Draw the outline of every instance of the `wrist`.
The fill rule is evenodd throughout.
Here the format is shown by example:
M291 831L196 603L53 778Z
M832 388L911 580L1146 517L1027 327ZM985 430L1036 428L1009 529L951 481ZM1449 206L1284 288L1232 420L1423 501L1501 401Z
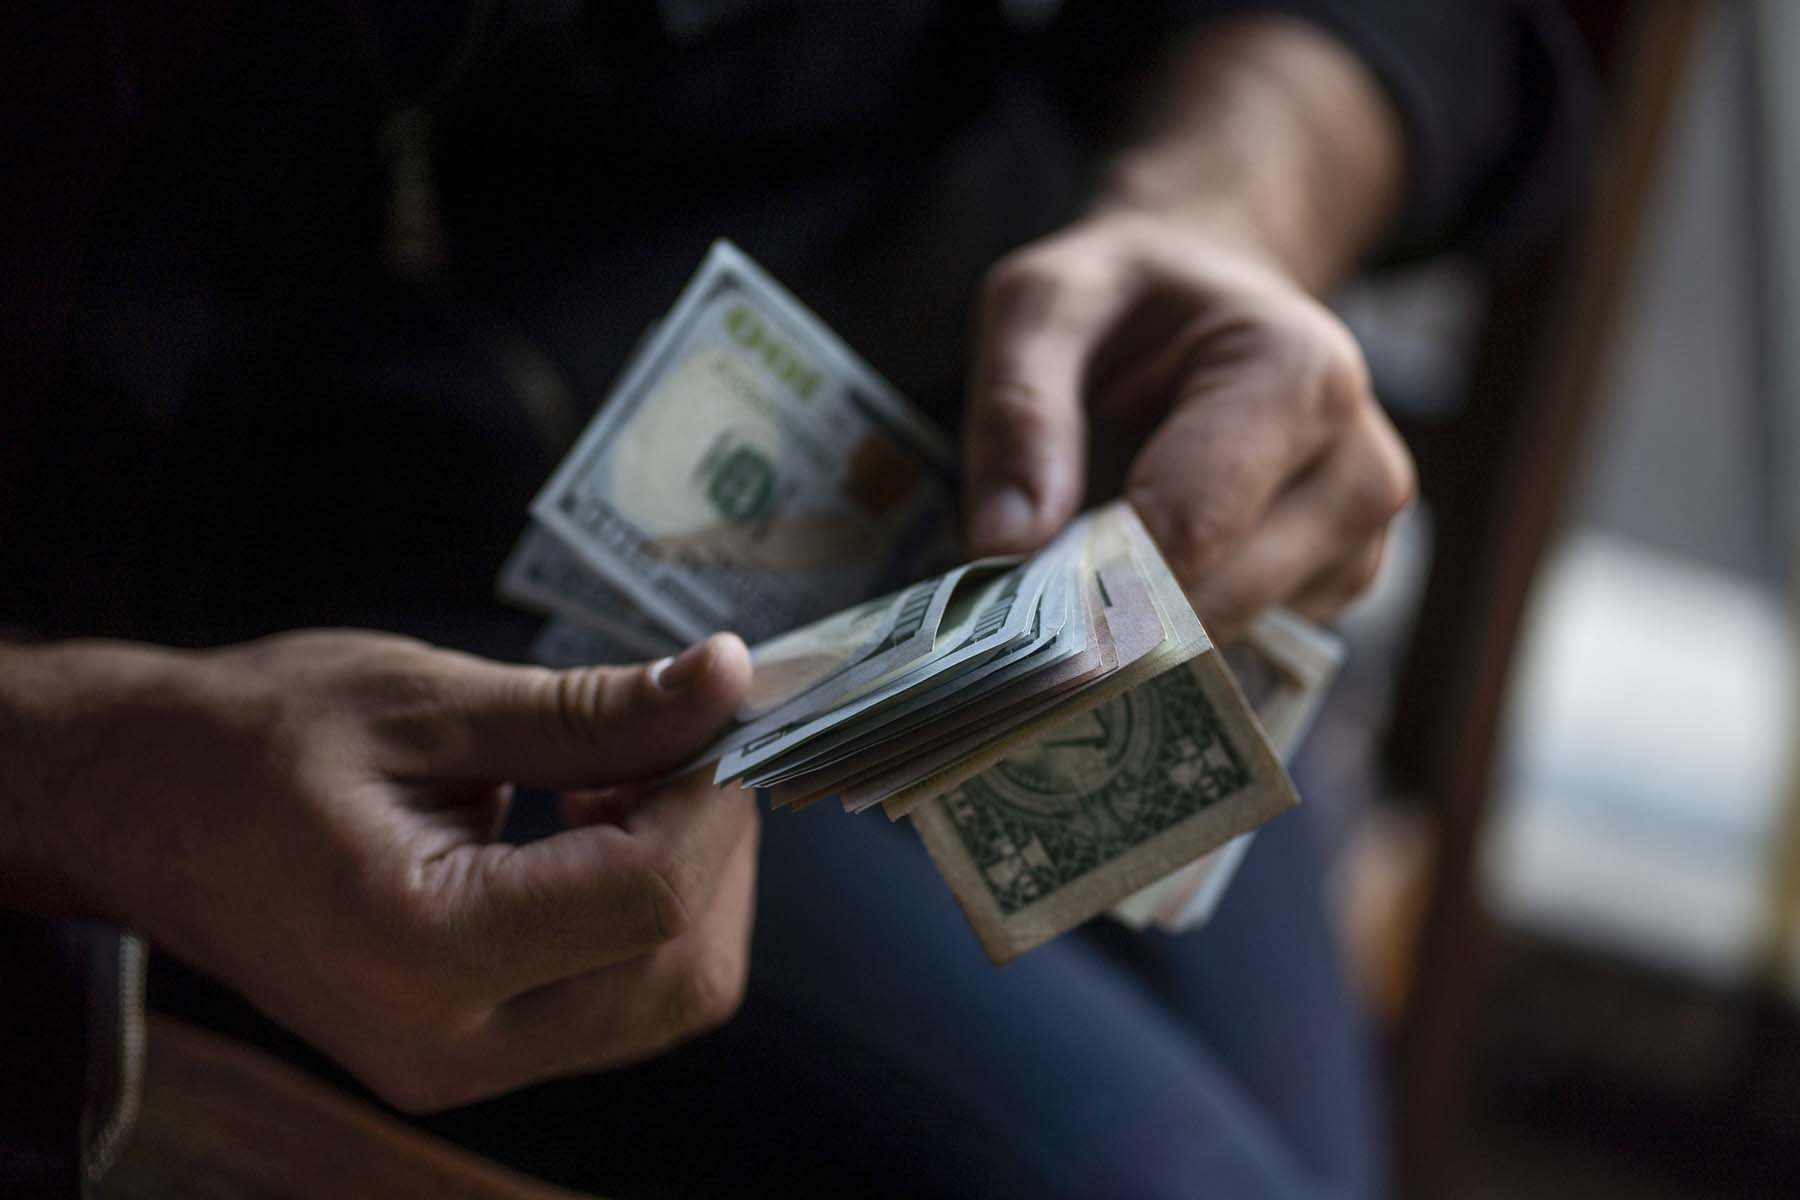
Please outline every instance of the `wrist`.
M1138 134L1115 157L1103 178L1094 206L1095 215L1135 211L1228 239L1277 265L1314 292L1334 286L1381 237L1398 206L1404 175L1404 144L1397 118L1377 80L1354 54L1333 39L1301 21L1261 16L1224 19L1204 27L1177 50Z
M175 652L121 642L76 641L35 646L0 645L0 816L0 907L63 915L84 915L124 921L127 917L108 878L111 869L106 848L148 780L132 777L133 737L118 716L160 692L183 657Z

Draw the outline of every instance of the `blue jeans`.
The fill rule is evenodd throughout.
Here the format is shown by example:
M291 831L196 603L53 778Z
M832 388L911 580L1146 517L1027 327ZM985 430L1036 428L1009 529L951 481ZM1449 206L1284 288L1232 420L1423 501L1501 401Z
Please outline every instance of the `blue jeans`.
M638 1067L539 1087L424 1121L434 1131L541 1176L608 1195L747 1195L1344 1198L1384 1194L1382 1104L1373 1057L1320 905L1319 870L1303 808L1265 828L1211 926L1183 937L1135 933L1099 920L998 969L990 966L910 829L824 805L766 817L750 989L741 1014L720 1031Z

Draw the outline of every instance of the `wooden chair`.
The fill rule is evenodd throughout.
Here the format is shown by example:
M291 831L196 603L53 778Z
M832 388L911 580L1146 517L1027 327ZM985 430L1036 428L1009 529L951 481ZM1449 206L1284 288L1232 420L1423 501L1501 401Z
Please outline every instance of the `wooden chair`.
M1421 892L1404 897L1385 942L1398 944L1400 1010L1395 1025L1401 1174L1409 1195L1430 1196L1458 1117L1465 1052L1488 958L1489 937L1475 888L1476 852L1489 809L1496 742L1523 615L1539 566L1567 508L1641 236L1650 194L1707 0L1566 0L1602 74L1602 123L1583 203L1554 241L1497 281L1467 405L1451 418L1402 428L1419 461L1422 492L1434 510L1436 543L1422 606L1398 685L1385 756L1395 790L1413 798L1428 850Z
M169 1018L154 1015L149 1019L140 1117L124 1153L93 1194L100 1200L173 1200L197 1196L268 1197L431 1197L437 1200L575 1200L578 1194L538 1183L418 1131L260 1051Z

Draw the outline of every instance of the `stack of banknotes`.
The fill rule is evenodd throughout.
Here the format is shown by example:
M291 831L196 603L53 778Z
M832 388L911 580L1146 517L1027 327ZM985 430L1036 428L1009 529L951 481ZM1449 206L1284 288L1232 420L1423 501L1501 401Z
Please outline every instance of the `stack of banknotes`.
M533 522L500 572L502 595L551 615L534 653L549 665L648 660L719 629L737 630L752 644L753 684L734 724L692 767L764 792L777 809L829 800L856 814L879 806L889 819L910 819L990 956L1000 963L1103 911L1140 928L1187 929L1209 916L1256 827L1296 801L1280 758L1297 740L1339 662L1335 640L1285 613L1265 616L1229 660L1210 640L1138 517L1122 502L1089 511L1033 556L955 561L952 445L806 309L735 248L722 241L630 362L609 399L531 506Z

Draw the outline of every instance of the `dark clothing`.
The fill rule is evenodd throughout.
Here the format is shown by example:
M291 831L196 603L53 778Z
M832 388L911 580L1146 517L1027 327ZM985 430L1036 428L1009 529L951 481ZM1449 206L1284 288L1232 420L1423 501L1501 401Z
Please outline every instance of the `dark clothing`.
M141 983L141 943L96 920L54 920L0 911L0 1070L0 1196L74 1195L86 1165L104 1162L118 1145L117 1130L129 1128L138 1083L122 1075L136 1065L126 1042L141 1035L137 990Z
M495 317L520 327L562 368L578 405L594 405L633 342L666 305L713 236L731 236L770 268L915 401L954 418L971 294L995 255L1056 225L1073 211L1124 96L1143 89L1171 32L1211 11L1269 8L1306 15L1346 37L1382 73L1412 135L1412 202L1396 247L1502 242L1530 230L1571 181L1569 93L1581 90L1562 26L1529 0L1070 1L1047 31L1018 34L987 3L930 0L869 5L793 0L672 0L582 5L570 0L501 7L442 98L432 82L454 50L463 3L243 5L19 4L3 15L16 86L0 109L23 167L0 190L0 542L14 570L0 594L0 625L203 643L309 616L411 621L424 594L488 618L487 572L548 462L502 388L428 371L383 413L349 412L292 395L288 364L329 344L344 297L370 294L387 182L375 148L381 114L407 96L436 98L442 200L461 278L480 306L397 294L390 317L428 339L483 344L495 375ZM302 479L284 420L326 440ZM371 594L315 570L314 548L340 570L372 564ZM418 535L451 517L472 520L476 541L451 545ZM277 574L250 571L241 534L259 532ZM446 497L425 447L475 487ZM355 493L333 514L311 510L321 481ZM394 596L397 568L436 555L408 595ZM254 487L270 467L305 489L285 495ZM444 401L444 385L463 388L474 407ZM230 505L255 524L249 531L221 515Z
M970 296L991 260L1074 213L1100 147L1170 36L1209 13L1257 7L1303 14L1350 40L1388 84L1412 137L1414 177L1397 251L1525 237L1567 183L1566 94L1575 77L1558 24L1528 3L1473 3L1453 18L1431 0L1285 0L1271 4L1068 2L1048 28L1028 33L992 5L930 0L874 5L743 0L504 7L462 59L459 3L363 5L24 5L4 17L21 84L2 106L26 166L1 189L0 627L211 645L301 625L354 625L396 630L502 657L520 657L536 621L495 603L491 580L554 456L507 368L521 341L546 353L583 416L716 235L739 241L918 403L954 421ZM907 832L821 810L768 820L750 1003L724 1032L641 1068L525 1093L430 1123L503 1158L620 1194L840 1187L853 1193L1356 1196L1379 1189L1375 1095L1365 1046L1323 924L1301 817L1280 821L1251 857L1216 926L1194 939L1134 938L1098 923L997 972L988 966ZM383 113L421 96L433 101L440 199L454 254L454 283L395 283L380 267L387 171L374 147ZM186 982L164 988L165 1002L219 1016L219 1002ZM466 61L453 89L435 85L445 60Z

